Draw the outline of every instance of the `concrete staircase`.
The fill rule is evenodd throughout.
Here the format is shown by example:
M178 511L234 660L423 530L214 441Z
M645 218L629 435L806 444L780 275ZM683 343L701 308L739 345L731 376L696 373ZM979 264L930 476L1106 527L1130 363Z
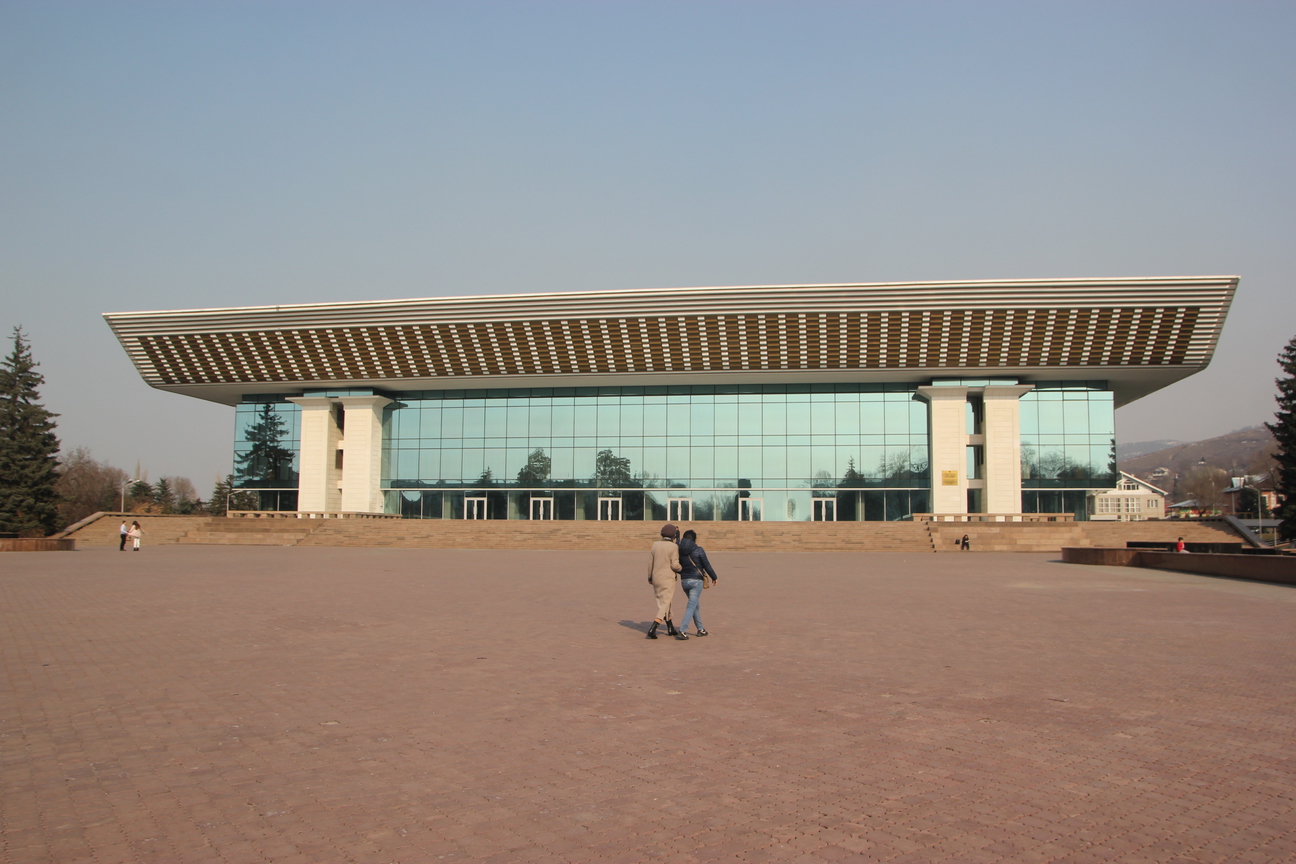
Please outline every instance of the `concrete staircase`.
M177 538L177 543L183 545L242 545L265 546L297 546L314 531L317 523L326 520L284 519L254 520L238 518L234 519L213 517Z
M959 542L965 533L970 537L971 551L1018 552L1045 552L1058 551L1065 546L1088 546L1086 535L1077 523L942 523L928 522L935 552L960 552Z
M157 515L108 512L99 512L55 536L74 538L78 549L91 548L117 548L119 543L119 527L122 520L140 522L143 533L142 546L175 544L179 538L211 519L207 516Z
M376 522L350 522L346 520L328 520L315 529L300 545L327 546L369 546L477 549L627 550L641 548L654 539L661 525L657 522L433 520L396 520ZM877 551L931 553L931 540L922 524L903 522L838 522L800 523L750 522L679 523L681 530L695 529L703 546L730 551Z
M255 519L193 516L133 516L142 522L145 544L438 548L448 549L631 550L644 548L658 535L659 522L317 519ZM951 523L915 522L717 522L680 523L682 529L693 527L705 547L719 551L853 551L923 553L958 551L958 540L967 532L974 552L1057 552L1064 547L1124 547L1128 540L1173 542L1179 535L1191 542L1237 542L1240 538L1221 520L1157 522ZM65 532L82 548L116 547L120 514L102 513Z

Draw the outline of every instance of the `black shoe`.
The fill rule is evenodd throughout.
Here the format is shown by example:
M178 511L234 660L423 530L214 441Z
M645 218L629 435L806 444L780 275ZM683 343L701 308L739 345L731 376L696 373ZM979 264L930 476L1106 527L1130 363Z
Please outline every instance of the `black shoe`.
M660 625L659 622L654 621L650 627L649 632L648 630L646 639L657 639L656 631Z
M665 622L667 629L668 635L675 636L679 635L679 631L675 627L672 621L668 618Z
M698 628L695 635L699 637L703 637L709 635L707 630L702 628Z
M682 632L676 631L674 635L674 638L679 641L687 641L690 637L686 634Z

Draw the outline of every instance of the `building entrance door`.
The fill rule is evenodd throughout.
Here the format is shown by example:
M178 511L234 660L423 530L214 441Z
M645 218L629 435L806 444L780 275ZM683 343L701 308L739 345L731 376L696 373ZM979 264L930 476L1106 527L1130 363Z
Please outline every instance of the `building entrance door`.
M532 497L530 500L530 518L533 520L553 520L554 516L554 510L553 506L554 500L552 497Z
M693 502L691 498L672 498L668 500L668 521L693 521Z
M469 520L478 519L487 519L487 499L484 497L478 497L466 496L464 500L464 518Z
M741 521L762 521L763 515L763 498L741 498L739 501L739 517Z
M622 499L619 497L600 497L598 500L598 520L604 520L617 521L622 520Z
M836 499L832 498L822 498L818 499L813 499L813 521L836 521Z

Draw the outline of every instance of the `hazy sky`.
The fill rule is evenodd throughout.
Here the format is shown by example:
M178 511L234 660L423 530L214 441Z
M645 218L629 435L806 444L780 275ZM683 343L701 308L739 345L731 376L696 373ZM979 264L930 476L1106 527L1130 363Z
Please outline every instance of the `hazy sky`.
M233 409L153 390L141 382L101 317L101 312L542 291L903 280L1239 274L1242 283L1211 368L1117 413L1120 440L1205 438L1270 418L1277 353L1296 332L1296 4L1282 3L706 2L239 3L0 2L0 329L22 324L29 333L66 450L81 445L123 469L190 476L203 494L230 467Z

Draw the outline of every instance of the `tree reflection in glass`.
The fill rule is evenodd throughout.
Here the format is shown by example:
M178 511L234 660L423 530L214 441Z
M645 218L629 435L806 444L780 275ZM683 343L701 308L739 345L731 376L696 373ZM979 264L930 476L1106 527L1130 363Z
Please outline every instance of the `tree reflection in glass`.
M284 419L270 403L265 403L245 433L248 449L236 457L235 474L239 485L277 486L297 482L291 469L294 452L282 444L289 434Z

